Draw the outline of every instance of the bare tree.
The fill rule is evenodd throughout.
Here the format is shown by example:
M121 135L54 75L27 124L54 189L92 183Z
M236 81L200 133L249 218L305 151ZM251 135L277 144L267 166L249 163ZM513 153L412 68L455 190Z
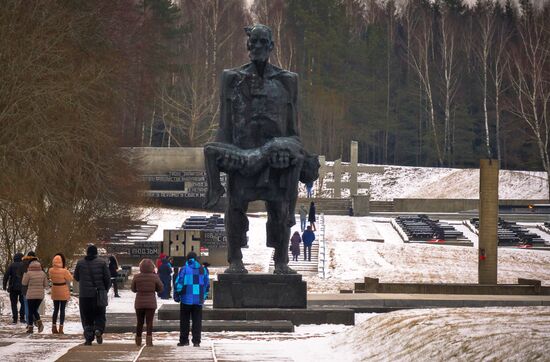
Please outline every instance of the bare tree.
M284 69L294 70L295 66L295 62L294 37L285 25L286 15L286 9L287 5L285 0L255 0L252 7L252 11L256 21L271 27L275 43L275 47L271 56L271 61L276 65Z
M444 165L444 156L441 149L439 127L437 123L435 104L433 89L432 61L433 57L432 53L433 43L433 14L434 10L431 5L426 5L417 7L418 13L412 16L417 16L419 20L415 28L413 28L412 48L408 53L411 66L418 78L426 98L426 106L434 144L436 151L436 155L439 165Z
M518 25L518 41L510 56L511 61L510 67L511 81L514 92L516 98L511 103L511 111L524 122L530 131L538 149L543 168L548 173L548 185L550 198L550 157L549 152L550 130L550 35L547 26L547 20L550 15L550 5L539 12L527 8Z
M56 252L50 249L56 241L69 243L77 248L86 240L95 240L93 230L97 216L107 213L113 215L128 214L128 204L136 199L135 172L120 155L113 134L118 113L116 78L116 56L97 34L97 15L93 10L68 8L65 3L42 0L32 1L15 0L7 3L0 13L0 33L12 35L0 37L0 68L4 70L0 74L0 134L0 207L7 211L0 215L7 231L25 225L25 233L7 237L7 242L23 238L48 257ZM78 224L67 222L74 218L81 220Z
M495 4L490 0L485 0L478 2L478 11L476 15L477 23L477 30L479 33L473 36L480 36L480 40L475 48L475 53L480 64L481 70L482 95L483 99L483 112L485 131L485 144L487 156L488 158L492 158L492 153L490 141L489 119L488 110L488 85L490 53L491 48L495 31L495 19L493 9Z
M456 50L458 47L456 30L458 25L454 20L454 15L446 4L440 3L440 26L441 42L440 46L442 66L442 84L444 119L444 149L443 153L447 160L447 164L451 165L454 141L453 132L454 127L453 116L455 104L455 98L459 83L459 73L457 65Z
M492 50L491 65L489 68L489 73L494 86L495 123L497 157L500 161L502 157L501 152L501 115L502 109L501 100L506 89L505 83L509 60L507 49L509 44L511 33L505 22L501 20L497 22L495 29L495 33Z

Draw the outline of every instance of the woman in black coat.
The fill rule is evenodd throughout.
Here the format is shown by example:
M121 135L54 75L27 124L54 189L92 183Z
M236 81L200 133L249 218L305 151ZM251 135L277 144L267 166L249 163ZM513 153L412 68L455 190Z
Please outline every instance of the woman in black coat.
M308 219L309 222L311 227L312 227L313 231L316 231L316 225L315 227L316 217L316 210L314 202L311 202L309 210Z
M98 250L94 245L90 245L87 249L85 258L78 261L74 273L74 279L79 282L79 304L81 321L83 326L85 341L85 345L91 345L94 338L100 345L103 341L103 334L106 322L106 306L98 306L98 291L109 291L111 284L110 272L106 262L102 259L98 257Z

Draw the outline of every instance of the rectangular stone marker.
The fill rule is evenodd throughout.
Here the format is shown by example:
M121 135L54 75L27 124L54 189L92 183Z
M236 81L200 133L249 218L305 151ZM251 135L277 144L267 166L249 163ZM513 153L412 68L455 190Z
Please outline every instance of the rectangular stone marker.
M213 308L307 308L307 287L300 274L288 275L256 274L218 274L218 281L213 281Z
M497 284L497 256L498 234L498 197L499 175L499 164L498 160L492 159L482 159L480 162L480 184L479 191L480 195L479 206L479 249L478 272L478 278L479 284Z

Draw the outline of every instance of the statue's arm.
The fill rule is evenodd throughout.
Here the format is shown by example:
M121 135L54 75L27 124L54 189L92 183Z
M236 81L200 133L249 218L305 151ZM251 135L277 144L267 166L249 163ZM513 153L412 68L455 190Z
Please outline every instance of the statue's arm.
M231 112L230 93L230 89L235 73L233 70L224 70L222 74L220 92L220 110L219 127L216 136L216 141L226 143L232 143L232 121Z

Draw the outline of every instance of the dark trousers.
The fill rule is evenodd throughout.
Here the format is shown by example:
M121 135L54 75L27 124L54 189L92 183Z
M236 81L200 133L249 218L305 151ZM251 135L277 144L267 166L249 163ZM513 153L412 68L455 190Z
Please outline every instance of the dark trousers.
M54 309L52 319L52 323L55 325L57 322L58 314L59 312L59 319L60 325L64 325L65 315L65 310L67 302L68 301L64 301L54 300Z
M18 300L20 304L19 315L19 320L24 322L25 318L25 306L24 297L21 291L10 291L9 293L12 312L13 321L15 322L17 321L17 317L18 311L17 306Z
M146 335L152 335L153 325L153 321L155 313L155 309L136 309L137 324L136 329L136 336L142 336L144 322L146 322Z
M311 261L311 250L312 246L311 245L309 246L304 245L304 261L306 260Z
M38 310L40 305L42 301L42 299L28 299L28 309L29 307L27 324L29 325L33 325L33 322L36 321L40 320L40 316Z
M190 318L192 321L192 344L199 344L201 341L202 317L202 305L189 305L181 303L180 306L180 343L189 343L189 326Z
M96 297L81 297L79 299L80 315L86 341L93 341L95 337L94 332L98 329L102 334L105 328L106 320L105 312L106 314L106 307L98 307Z
M117 278L115 277L111 277L112 286L114 291L115 296L118 296L118 289Z

